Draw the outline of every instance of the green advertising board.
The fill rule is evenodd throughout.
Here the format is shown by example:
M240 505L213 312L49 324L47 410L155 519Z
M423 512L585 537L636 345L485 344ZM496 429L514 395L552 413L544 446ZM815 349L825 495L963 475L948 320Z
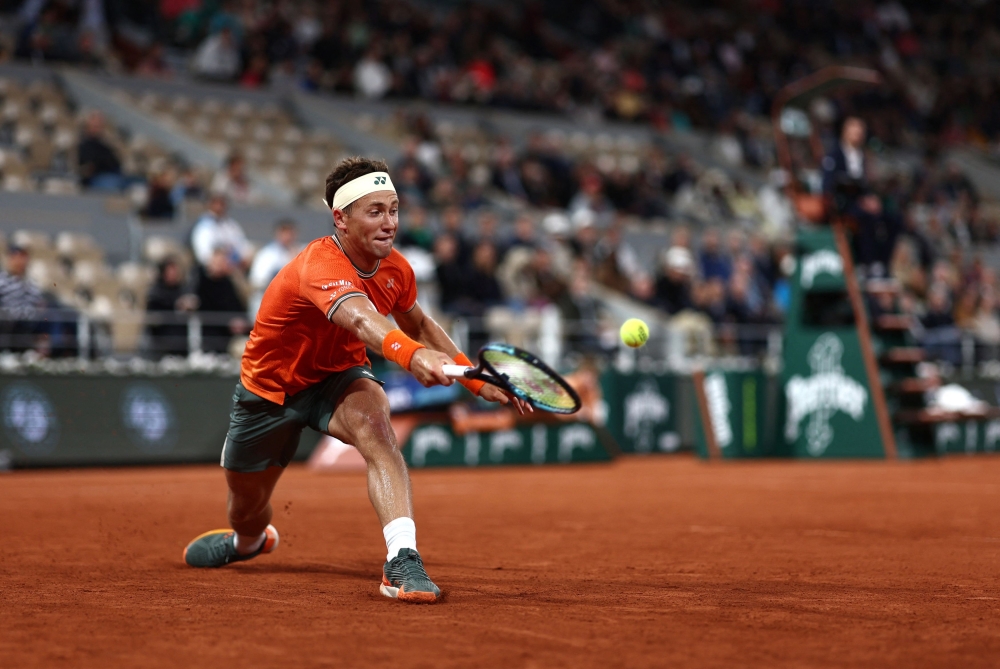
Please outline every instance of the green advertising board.
M26 375L0 377L0 459L4 467L20 467L208 462L218 461L228 426L236 378L202 375L171 377L128 377L108 375ZM317 434L306 429L296 459L306 458L318 439Z
M721 456L726 459L741 458L774 457L789 455L781 432L784 400L776 377L767 375L761 371L730 371L714 370L705 373L704 389L709 419ZM695 432L695 451L703 458L710 457L704 426L698 419Z
M958 422L939 423L935 427L935 444L938 454L955 453L964 453L968 454L996 452L1000 446L1000 419L987 420L979 419L971 419Z
M415 427L409 435L402 451L407 464L414 468L453 466L473 467L499 465L567 463L609 461L615 445L607 443L608 436L588 423L567 422L563 423L542 423L489 432L471 432L457 436L448 423L431 423Z
M609 369L601 378L602 391L607 407L607 428L624 453L674 452L682 445L678 427L678 410L677 377L671 374L636 373L623 373Z
M786 408L784 438L794 456L808 458L885 457L861 350L861 345L846 289L843 264L831 228L800 231L798 238L798 261L792 280L791 298L785 331L783 381Z

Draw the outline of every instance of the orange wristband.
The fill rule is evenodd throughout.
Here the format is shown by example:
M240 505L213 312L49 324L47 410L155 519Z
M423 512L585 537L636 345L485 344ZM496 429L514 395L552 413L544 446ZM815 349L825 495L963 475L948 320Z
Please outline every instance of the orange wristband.
M388 360L394 362L406 370L410 372L410 363L412 358L416 351L426 347L423 345L406 336L400 329L396 329L389 332L382 341L382 352L384 357Z
M479 392L485 384L482 380L476 379L467 379L463 378L458 380L459 382L475 395L479 396ZM453 359L456 363L470 367L475 367L475 366L468 357L461 350Z

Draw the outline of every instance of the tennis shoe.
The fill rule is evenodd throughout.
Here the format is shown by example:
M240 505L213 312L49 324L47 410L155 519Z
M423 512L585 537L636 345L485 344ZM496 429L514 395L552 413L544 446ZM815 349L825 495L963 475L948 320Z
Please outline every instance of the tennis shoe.
M379 590L384 596L408 603L435 603L441 596L441 591L430 579L425 570L421 557L416 550L404 548L399 550L397 556L385 563L383 570L383 579Z
M235 532L231 529L220 529L207 532L195 538L184 550L183 557L185 561L189 566L201 568L215 568L224 566L231 563L248 560L263 554L273 552L279 543L279 535L275 527L269 524L265 530L265 540L257 550L247 554L239 554L236 550L234 542Z

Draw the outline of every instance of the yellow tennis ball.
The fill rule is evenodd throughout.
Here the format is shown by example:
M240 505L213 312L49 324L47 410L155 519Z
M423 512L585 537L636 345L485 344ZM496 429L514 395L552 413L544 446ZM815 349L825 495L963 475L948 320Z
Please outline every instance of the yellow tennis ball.
M640 319L632 318L624 322L620 329L620 336L622 341L630 347L637 348L643 346L649 338L649 329L646 323Z

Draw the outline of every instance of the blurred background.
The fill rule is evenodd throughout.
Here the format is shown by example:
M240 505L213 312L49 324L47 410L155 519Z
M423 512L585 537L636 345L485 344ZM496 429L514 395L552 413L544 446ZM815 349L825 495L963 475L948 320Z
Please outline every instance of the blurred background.
M891 310L911 317L914 336L943 378L1000 379L997 270L1000 266L1000 70L1000 27L996 2L966 0L931 3L805 0L502 2L178 0L0 0L0 338L0 374L234 375L261 296L269 281L305 242L331 232L330 214L321 201L325 176L339 159L356 153L387 158L402 202L397 246L418 274L421 302L468 352L493 339L523 345L563 371L641 370L685 374L700 360L741 370L779 365L796 230L809 218L795 200L797 192L832 198L862 221L855 249L863 273L898 285ZM880 73L879 86L830 88L795 113L773 115L783 88L833 64L864 67ZM634 315L651 324L652 340L638 352L619 344L618 325ZM775 139L813 136L818 162L796 145L783 162ZM420 391L401 388L394 406L412 409ZM433 394L429 406L454 399Z

